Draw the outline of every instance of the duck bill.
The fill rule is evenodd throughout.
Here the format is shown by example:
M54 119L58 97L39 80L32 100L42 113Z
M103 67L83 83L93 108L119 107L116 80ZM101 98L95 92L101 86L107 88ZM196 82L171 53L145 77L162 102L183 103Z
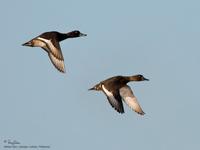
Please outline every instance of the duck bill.
M81 32L79 36L87 36L87 34L82 33Z
M145 78L144 79L145 81L149 81L149 79Z

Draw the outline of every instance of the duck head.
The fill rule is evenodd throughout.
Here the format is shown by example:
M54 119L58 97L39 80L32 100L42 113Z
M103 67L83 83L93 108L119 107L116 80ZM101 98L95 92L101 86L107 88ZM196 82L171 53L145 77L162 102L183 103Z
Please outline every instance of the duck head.
M149 79L145 78L143 75L139 74L137 75L129 76L125 77L127 81L127 82L134 81L149 81Z
M75 30L73 31L72 31L68 33L67 34L68 37L70 38L74 38L83 36L87 36L88 35L80 32L81 31Z
M149 81L149 79L145 78L143 75L139 74L134 76L133 75L134 81Z

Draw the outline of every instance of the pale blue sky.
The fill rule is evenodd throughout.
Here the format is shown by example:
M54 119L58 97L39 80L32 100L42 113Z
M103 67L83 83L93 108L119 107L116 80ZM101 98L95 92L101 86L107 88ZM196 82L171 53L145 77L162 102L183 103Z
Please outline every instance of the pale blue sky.
M114 0L103 0L99 1L89 0L82 1L72 0L41 1L37 0L31 1L23 0L19 1L1 0L0 10L1 26L1 54L0 65L1 69L0 88L0 116L1 120L0 127L0 145L2 149L4 139L11 139L20 141L22 145L50 145L52 150L69 149L97 150L108 149L120 150L124 149L128 150L139 149L177 150L200 149L200 124L199 115L200 97L199 93L200 73L199 69L200 59L200 1L172 0L165 1L159 0L143 0L139 1L127 0L118 2ZM125 105L125 114L121 115L114 111L107 101L106 97L102 93L86 91L92 86L102 80L115 75L131 75L140 73L151 80L149 82L129 83L138 99L146 115L142 117L132 111ZM62 32L67 32L76 29L89 35L86 37L66 40L61 43L63 54L65 58L66 74L59 73L50 62L45 52L38 48L24 47L20 45L43 32L55 30Z

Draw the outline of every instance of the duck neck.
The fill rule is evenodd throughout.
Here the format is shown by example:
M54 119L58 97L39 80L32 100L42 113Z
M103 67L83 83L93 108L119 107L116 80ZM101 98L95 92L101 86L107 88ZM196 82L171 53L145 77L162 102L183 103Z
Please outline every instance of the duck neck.
M59 41L62 41L68 38L70 38L68 34L66 33L60 33L59 36Z

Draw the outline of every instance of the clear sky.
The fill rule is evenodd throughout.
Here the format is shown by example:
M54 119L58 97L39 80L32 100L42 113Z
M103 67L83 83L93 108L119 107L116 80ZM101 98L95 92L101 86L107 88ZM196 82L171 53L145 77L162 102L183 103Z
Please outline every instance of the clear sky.
M1 0L0 10L1 26L0 30L1 36L1 53L0 66L1 70L0 87L0 145L2 149L5 144L3 140L9 139L18 141L23 145L50 145L51 150L77 149L88 150L101 150L105 149L114 150L130 150L137 149L144 150L149 149L156 150L177 150L200 149L200 122L199 115L200 97L199 93L200 73L199 67L200 63L200 1L196 0L169 0L165 1L159 0L126 0L122 1L110 0L95 1L91 0L67 0L45 1L37 0L31 1L23 0L17 1ZM142 117L134 112L125 105L125 114L119 114L111 107L103 93L86 90L100 81L115 75L133 75L139 73L151 80L147 82L129 83L146 114ZM61 32L68 32L76 29L88 34L87 37L66 40L61 43L67 74L59 73L50 62L49 58L41 48L31 48L20 45L43 32L55 30Z

